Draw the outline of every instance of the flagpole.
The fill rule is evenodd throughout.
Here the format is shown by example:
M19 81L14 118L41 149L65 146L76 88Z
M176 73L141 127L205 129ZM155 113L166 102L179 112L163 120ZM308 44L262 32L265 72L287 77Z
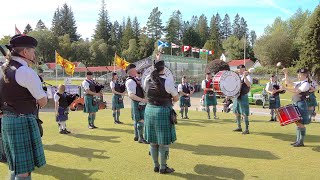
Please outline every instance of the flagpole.
M171 43L171 57L172 55L172 41Z
M115 51L115 55L113 64L114 68L113 72L115 72L115 63L116 53Z
M246 34L244 34L244 67L245 65L246 51Z
M58 85L57 82L57 78L58 74L57 71L57 53L55 49L55 63L56 77L56 87Z
M208 64L208 52L206 52L206 64Z

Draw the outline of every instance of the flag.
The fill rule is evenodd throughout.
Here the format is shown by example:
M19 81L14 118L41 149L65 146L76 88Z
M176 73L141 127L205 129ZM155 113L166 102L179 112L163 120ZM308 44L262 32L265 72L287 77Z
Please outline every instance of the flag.
M227 60L224 54L222 53L221 57L220 55L220 60L225 61L223 62L227 62Z
M200 49L200 54L208 54L208 50L204 49Z
M196 48L192 48L192 52L194 52L199 53L200 51L200 49Z
M21 34L20 30L16 27L16 24L15 27L15 35L20 34Z
M174 44L176 43L171 43L171 48L179 48L181 46Z
M158 40L158 47L169 47L169 44L166 42L165 42Z
M126 68L130 63L126 61L120 57L116 54L115 53L114 62L114 63L122 69L125 70Z
M212 50L208 52L209 55L213 55L214 54L214 50Z
M59 65L63 67L66 73L67 74L72 76L74 72L75 68L75 64L74 64L71 62L67 60L62 57L56 52L56 65Z
M189 51L191 47L192 46L181 46L183 47L182 50L184 52Z

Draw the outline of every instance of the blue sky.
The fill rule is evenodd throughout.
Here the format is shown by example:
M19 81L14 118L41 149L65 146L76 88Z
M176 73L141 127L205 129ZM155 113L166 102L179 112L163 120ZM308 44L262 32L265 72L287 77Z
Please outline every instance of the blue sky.
M137 16L141 26L145 25L152 9L157 6L162 13L161 17L164 25L174 10L181 10L183 20L190 20L193 14L199 16L205 13L209 22L213 14L219 13L222 19L227 12L232 20L237 13L247 21L249 30L255 30L258 36L262 35L265 27L273 21L278 16L285 20L295 13L298 8L313 11L320 2L319 0L209 0L205 1L185 0L105 0L111 21L115 21L122 22L123 18L130 16L133 20L133 16ZM15 23L22 32L28 22L34 29L38 20L42 19L47 27L51 27L51 23L54 12L58 6L62 6L65 3L72 7L78 28L78 32L85 38L91 38L97 21L101 4L101 0L31 0L27 1L21 0L10 0L5 2L4 6L9 8L1 8L1 12L2 16L0 20L0 38L6 35L13 35ZM15 7L15 10L10 9L9 7Z

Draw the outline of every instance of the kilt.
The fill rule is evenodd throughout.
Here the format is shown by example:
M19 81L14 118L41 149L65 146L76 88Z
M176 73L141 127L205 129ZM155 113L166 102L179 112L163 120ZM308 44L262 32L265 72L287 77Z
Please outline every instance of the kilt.
M277 109L281 106L280 103L280 96L270 96L269 99L269 109Z
M180 100L179 98L180 103L180 107L190 107L191 106L190 97L180 96Z
M66 108L60 107L59 105L58 110L58 115L56 117L56 122L67 121L68 119L68 107Z
M98 111L98 107L99 107L98 103L95 105L93 105L93 96L89 95L84 95L84 104L85 104L84 108L84 112L87 113L94 113Z
M164 145L168 145L176 141L176 133L175 126L171 124L170 119L170 115L172 108L173 107L168 107L158 106L147 104L145 112L144 131L144 136L146 141L150 143L160 144Z
M308 107L313 107L314 105L314 107L318 105L317 100L316 102L316 97L314 93L315 92L309 94L309 99L308 97L307 103Z
M141 120L145 120L144 119L145 108L141 109L139 109L139 102L137 101L132 100L131 103L132 119L137 122Z
M206 95L205 93L204 102L204 106L216 106L217 104L217 100L216 95L214 92L212 96L209 96L208 92Z
M293 103L297 106L302 118L303 119L299 122L302 124L310 124L311 120L309 117L308 105L307 104L306 100L302 101L300 101Z
M9 169L17 174L21 174L34 171L35 167L40 167L46 164L45 156L40 134L35 115L30 114L26 115L17 115L13 113L8 112L4 112L2 120L2 136L4 148L8 163Z
M112 110L118 110L124 108L123 98L122 96L117 94L113 94L112 99ZM121 98L122 100L119 99Z
M238 97L234 98L233 103L233 113L238 114L249 116L250 112L249 111L249 102L248 95L246 94L244 95L242 95Z

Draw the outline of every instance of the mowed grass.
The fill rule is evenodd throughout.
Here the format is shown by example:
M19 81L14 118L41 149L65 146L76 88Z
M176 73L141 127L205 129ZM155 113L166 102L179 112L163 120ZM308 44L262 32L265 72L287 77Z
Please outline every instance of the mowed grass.
M266 122L269 117L257 116L250 116L250 135L243 135L232 131L236 126L233 115L219 113L220 120L207 120L204 112L191 111L189 114L190 120L180 120L176 126L178 139L171 147L168 165L176 169L175 173L168 175L162 175L153 172L153 166L151 158L148 154L149 146L142 144L133 141L133 127L130 115L130 109L124 109L121 113L121 120L126 124L120 125L113 124L111 110L103 110L98 112L96 122L98 129L92 130L87 129L87 114L80 112L71 112L67 125L72 134L68 135L60 135L52 112L41 113L41 118L44 122L44 134L43 141L47 162L47 166L35 170L32 175L34 179L62 179L66 180L73 179L178 179L280 179L319 179L320 145L320 123L312 123L307 127L306 147L294 148L289 145L295 138L295 129L294 124L282 127L277 123ZM0 178L5 178L8 172L7 164L0 164Z

